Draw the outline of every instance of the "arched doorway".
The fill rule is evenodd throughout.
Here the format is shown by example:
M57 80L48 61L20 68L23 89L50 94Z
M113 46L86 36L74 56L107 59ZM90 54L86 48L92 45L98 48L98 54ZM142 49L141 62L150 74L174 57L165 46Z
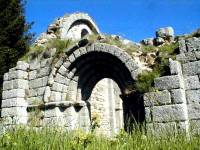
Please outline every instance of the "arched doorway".
M60 68L55 78L67 78L66 82L63 81L67 88L65 90L63 94L67 95L70 100L77 102L85 102L87 106L84 106L77 112L79 117L79 127L91 127L92 110L91 103L92 95L95 91L95 86L105 79L113 82L118 89L118 94L114 94L112 98L110 98L112 92L103 95L103 97L107 97L107 103L108 101L107 109L109 113L109 133L117 132L123 125L128 132L127 125L126 121L129 120L129 122L134 123L134 121L139 122L143 122L144 120L143 115L144 117L144 107L141 101L137 102L137 97L134 98L135 94L130 87L134 84L135 78L138 72L139 67L137 65L127 53L116 47L106 44L98 43L90 45L77 49L67 52L67 59ZM113 99L120 99L121 104L123 107L123 117L119 118L120 115L116 113L120 113L115 110L116 101ZM140 113L139 117L135 117L138 112ZM114 85L111 89L109 90L114 90ZM106 107L102 104L102 109ZM113 98L113 97L117 95L118 98ZM109 83L108 85L113 85ZM133 106L129 104L133 104Z
M111 80L113 79L104 78L97 83L93 89L91 96L89 100L90 105L91 121L95 121L93 119L98 123L98 128L96 128L96 132L98 133L102 133L108 135L119 132L119 130L124 128L123 109L123 105L122 101L120 97L121 93L119 88L115 81Z

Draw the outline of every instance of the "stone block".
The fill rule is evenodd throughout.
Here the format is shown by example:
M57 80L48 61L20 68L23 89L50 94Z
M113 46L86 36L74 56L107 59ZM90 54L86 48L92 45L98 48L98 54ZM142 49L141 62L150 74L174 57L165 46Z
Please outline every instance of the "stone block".
M192 37L194 38L187 39L186 42L187 48L189 52L194 51L200 51L200 38Z
M187 120L186 108L185 104L177 104L175 105L171 105L157 106L153 107L152 111L153 121L158 122L166 122L179 121L183 121Z
M73 63L75 60L76 59L74 55L72 53L68 58L71 63Z
M64 76L65 76L68 71L63 65L59 68L58 73L59 73Z
M3 89L5 90L18 89L28 89L28 81L23 79L14 79L16 80L4 81L3 85Z
M28 79L28 73L24 71L20 70L15 71L9 72L9 80L16 79Z
M9 90L13 89L13 84L12 80L10 81L4 81L3 84L3 90L6 91L4 90Z
M61 92L57 92L53 91L51 92L50 101L61 101Z
M27 124L28 117L21 117L16 116L12 117L4 117L3 120L3 124L6 125L10 125L23 124Z
M186 96L188 104L199 104L200 102L200 90L189 90L187 91L186 92Z
M200 132L200 120L190 120L190 129L191 133L195 135L196 134L198 134L199 136Z
M188 107L188 115L189 119L200 119L200 104L191 104L187 105Z
M197 61L196 56L194 52L189 52L185 53L185 55L187 60L185 61L196 61L196 59Z
M186 75L190 76L200 74L200 61L194 61L196 62L191 62L184 64L183 65L183 74Z
M12 107L10 108L3 108L1 112L1 117L7 117L16 116L27 117L27 114L26 107Z
M62 114L59 108L58 107L54 107L54 108L45 109L44 113L44 117L47 118L54 117L58 117L62 116Z
M44 98L44 102L49 102L50 101L51 91L50 87L48 85L45 89Z
M63 117L51 117L49 118L44 118L43 121L43 125L46 126L54 126L52 127L62 126L63 128L64 124L64 120L65 121Z
M80 49L79 47L79 50L81 54L82 55L87 53L86 48L85 47L81 47Z
M179 104L186 103L185 90L181 89L175 89L171 90L171 99L174 104Z
M61 96L61 101L65 101L69 99L67 99L67 96L68 98L67 93L62 93Z
M200 88L200 84L198 75L194 76L189 76L184 78L185 85L185 89L188 90L195 89L199 89Z
M37 78L37 70L32 70L34 71L30 71L29 74L29 80L32 80Z
M176 56L176 59L181 62L184 63L188 62L195 61L197 60L196 55L194 52L188 52L186 53L180 54Z
M29 81L29 88L37 88L46 86L48 81L48 76L44 76L46 77L39 78Z
M176 55L176 60L181 62L182 63L186 63L187 61L187 56L186 58L185 53L181 53L181 54Z
M171 59L169 59L169 63L170 71L172 75L181 75L182 74L182 70L181 65L178 61L174 61Z
M52 87L52 91L61 92L63 91L63 84L62 84L55 82L54 83Z
M56 68L60 68L60 67L63 63L64 62L64 58L62 56L57 62L55 65Z
M180 53L186 53L187 51L185 41L184 39L180 39L178 43L179 43L179 47Z
M182 122L177 122L176 126L177 124L177 129L180 134L185 134L187 137L188 133L189 125L189 121L180 121Z
M25 90L23 89L11 89L13 90L3 91L2 95L2 99L5 100L5 99L18 98L24 98L25 96Z
M39 72L38 70L37 76L38 78L42 77L47 76L50 74L51 68L49 67L43 67L45 68L40 68Z
M184 87L184 82L182 78L180 78L182 77L178 75L174 75L172 76L167 76L161 77L154 79L155 87L156 88L160 90L171 89L185 88Z
M67 61L63 63L63 65L66 69L67 68L72 64L68 61Z
M37 91L37 95L39 96L43 96L45 91L46 87L40 87L42 88L38 88Z
M29 64L27 63L22 61L18 61L17 63L16 70L20 70L27 71L29 67Z
M17 80L13 80L13 88L16 89L28 89L29 88L28 81L23 79L15 79Z
M1 108L5 108L16 107L27 107L27 102L23 99L25 98L14 98L10 99L2 100L2 103Z
M176 122L169 122L167 123L148 123L147 128L147 133L152 134L157 137L163 137L161 136L165 137L167 135L169 136L171 134L177 133L177 129Z
M74 74L73 70L67 73L67 78L70 79L74 76Z
M125 64L127 68L131 71L133 71L139 68L138 64L137 64L131 59Z
M163 91L154 92L146 93L144 95L144 105L146 106L163 105L170 104L171 102L170 94L169 91L165 90Z
M81 54L79 50L80 49L78 49L73 52L73 53L76 58L78 58Z
M200 60L200 51L196 51L194 52L197 59L198 60Z
M65 77L58 73L57 74L55 78L55 82L57 82L61 84L68 85L69 83L69 79Z
M30 97L34 97L38 96L38 94L37 89L29 89L29 93L28 96Z

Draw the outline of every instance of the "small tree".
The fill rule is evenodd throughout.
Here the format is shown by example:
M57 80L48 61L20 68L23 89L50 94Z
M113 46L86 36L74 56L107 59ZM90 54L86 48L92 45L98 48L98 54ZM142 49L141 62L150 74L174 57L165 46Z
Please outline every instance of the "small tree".
M24 13L24 9L25 1L23 0L0 0L0 65L1 63L0 72L0 100L1 98L3 78L4 73L8 71L9 68L14 67L18 59L28 51L28 46L30 43L33 36L34 35L28 32L32 24L33 23L26 23Z

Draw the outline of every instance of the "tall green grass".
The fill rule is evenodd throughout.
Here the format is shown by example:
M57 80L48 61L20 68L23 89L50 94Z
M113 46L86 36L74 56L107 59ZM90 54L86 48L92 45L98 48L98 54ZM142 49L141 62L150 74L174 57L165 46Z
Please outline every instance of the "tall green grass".
M0 149L11 150L200 150L200 136L192 136L189 140L185 135L181 134L169 135L163 136L158 138L158 137L151 135L146 135L140 130L136 130L131 133L133 134L128 134L122 130L121 130L119 134L112 138L109 138L104 136L96 135L92 133L86 133L80 130L68 132L59 127L55 128L49 128L47 127L39 129L21 127L17 127L9 130L4 134L0 137Z

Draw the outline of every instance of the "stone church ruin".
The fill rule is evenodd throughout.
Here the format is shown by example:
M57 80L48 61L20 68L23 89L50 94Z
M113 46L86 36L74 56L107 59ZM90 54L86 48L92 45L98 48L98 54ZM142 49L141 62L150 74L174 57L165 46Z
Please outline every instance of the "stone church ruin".
M48 41L56 39L77 41L72 45L65 49L63 55L55 58L59 49L54 48L50 48L43 52L37 57L30 56L27 61L18 61L16 67L12 68L4 75L3 92L1 108L1 116L5 127L21 124L28 125L34 120L34 126L39 127L43 126L56 125L61 126L69 130L80 128L86 131L91 130L92 123L95 119L99 120L98 132L108 135L113 135L123 128L128 131L131 125L135 123L144 123L147 131L153 131L157 132L167 129L188 132L191 124L195 124L195 133L200 127L200 84L199 80L200 70L200 38L195 37L179 40L179 53L174 60L170 59L169 62L170 75L156 78L154 80L154 85L157 91L145 93L144 95L137 95L137 92L130 88L137 80L138 75L144 71L150 68L135 57L131 56L129 53L115 45L102 42L104 37L100 36L100 40L96 42L89 42L86 37L93 34L102 35L94 21L86 14L80 13L76 13L58 19L52 24L48 28L46 32L36 39L35 45L40 46L45 45ZM142 41L146 44L159 43L163 42L162 38L156 40L148 39ZM122 39L124 43L130 43L131 41Z

